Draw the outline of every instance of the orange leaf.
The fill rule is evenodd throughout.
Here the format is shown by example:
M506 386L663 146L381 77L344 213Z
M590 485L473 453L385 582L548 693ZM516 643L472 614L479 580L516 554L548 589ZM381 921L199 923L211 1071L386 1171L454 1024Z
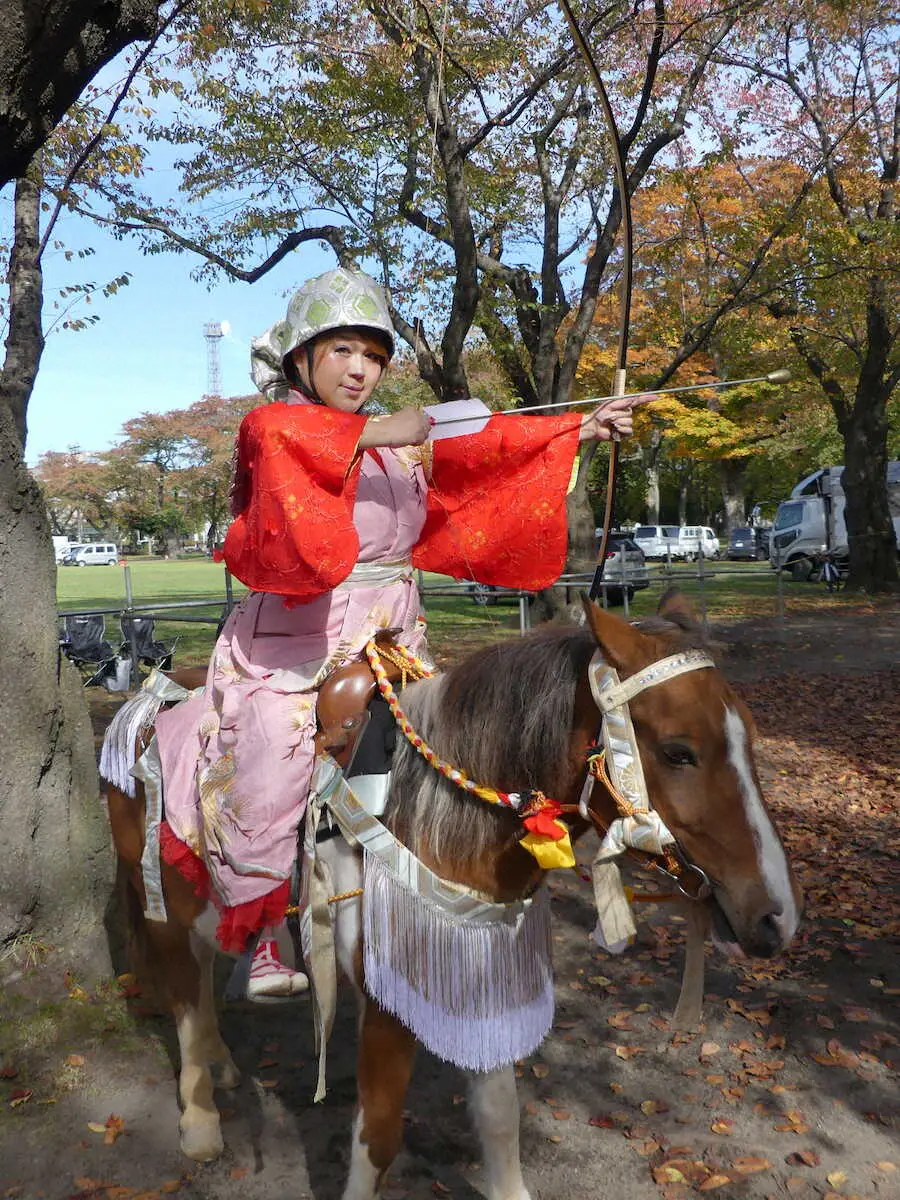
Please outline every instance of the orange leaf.
M734 1127L734 1121L725 1119L718 1119L709 1126L712 1132L722 1135L730 1135Z
M734 1160L732 1164L733 1169L744 1175L751 1174L766 1170L771 1169L771 1164L768 1159L754 1156L742 1156Z
M710 1176L697 1186L697 1191L710 1191L729 1183L732 1182L730 1176L721 1174L715 1174Z
M801 1150L788 1154L785 1159L785 1162L791 1165L804 1165L810 1167L817 1166L820 1161L819 1155L813 1150Z

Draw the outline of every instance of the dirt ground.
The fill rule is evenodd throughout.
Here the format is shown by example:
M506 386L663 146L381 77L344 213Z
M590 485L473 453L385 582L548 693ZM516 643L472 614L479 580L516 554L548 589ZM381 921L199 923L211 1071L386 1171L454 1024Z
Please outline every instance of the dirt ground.
M778 962L729 962L709 955L704 1025L698 1035L674 1035L667 1024L678 993L682 958L680 920L667 904L641 903L639 939L620 959L601 953L589 939L593 918L589 885L572 871L553 877L558 1006L555 1028L537 1054L520 1065L523 1164L533 1200L668 1200L708 1192L720 1198L900 1199L900 965L896 954L900 929L900 749L900 607L868 603L840 611L792 618L784 627L762 620L714 627L725 670L751 705L760 732L759 761L764 785L807 896L804 924L793 948ZM219 1162L200 1168L177 1151L176 1051L169 1020L148 1010L127 978L87 992L67 971L65 948L27 944L0 963L0 1197L41 1200L154 1200L173 1193L187 1200L338 1200L345 1175L354 1098L354 1012L345 994L331 1045L328 1098L315 1107L313 1037L307 1000L281 1008L223 1005L222 1028L245 1078L238 1091L220 1094L226 1150ZM480 1197L478 1145L466 1120L462 1080L457 1072L422 1052L408 1100L405 1150L391 1173L387 1200ZM97 729L109 719L109 706L97 700ZM660 887L648 875L633 879L644 890Z

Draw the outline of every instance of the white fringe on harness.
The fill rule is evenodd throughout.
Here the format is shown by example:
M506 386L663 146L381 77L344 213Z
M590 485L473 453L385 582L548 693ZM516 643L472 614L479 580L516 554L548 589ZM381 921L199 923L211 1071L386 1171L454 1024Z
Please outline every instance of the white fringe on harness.
M365 854L365 888L363 908L363 943L366 990L381 1006L396 1016L433 1054L460 1067L487 1072L527 1056L541 1043L552 1023L554 1004L550 948L549 904L545 890L540 888L531 904L511 917L507 906L489 905L494 911L481 921L452 913L403 884L380 857Z
M160 709L164 703L175 703L188 697L192 693L154 668L146 679L138 695L120 707L107 730L103 743L99 768L101 777L132 798L136 795L134 778L132 774L136 759L135 750L139 737L153 726Z
M145 807L145 834L141 865L146 901L145 918L163 923L167 917L161 877L159 831L163 816L163 792L162 769L155 735L137 761L136 748L139 738L151 729L163 704L179 702L194 694L154 668L145 681L139 694L121 706L110 725L104 738L99 769L101 776L130 797L136 798L135 779L140 779L144 785Z

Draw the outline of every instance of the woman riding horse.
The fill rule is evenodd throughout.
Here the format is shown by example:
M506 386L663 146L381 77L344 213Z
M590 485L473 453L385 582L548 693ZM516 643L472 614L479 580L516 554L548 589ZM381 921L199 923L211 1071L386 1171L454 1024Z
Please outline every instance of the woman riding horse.
M248 413L238 432L231 524L222 553L229 570L252 591L232 612L215 645L203 692L159 715L156 724L166 818L158 830L162 858L209 891L219 910L218 944L238 954L256 942L247 994L253 999L290 994L307 988L306 976L281 963L273 930L283 919L313 764L317 690L336 667L358 658L375 632L391 629L400 645L422 655L425 629L412 569L419 568L532 591L552 584L564 566L566 548L566 495L579 442L631 434L634 397L611 400L587 415L493 417L478 434L430 442L430 418L412 407L391 414L371 413L369 401L394 352L394 333L384 292L370 276L340 268L310 280L292 297L285 318L252 343L252 378L271 402Z

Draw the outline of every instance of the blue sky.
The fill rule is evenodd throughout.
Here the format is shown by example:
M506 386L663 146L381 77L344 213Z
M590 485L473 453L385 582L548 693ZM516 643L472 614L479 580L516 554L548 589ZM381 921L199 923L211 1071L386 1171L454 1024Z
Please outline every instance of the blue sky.
M127 270L132 273L131 283L109 299L98 298L89 306L80 305L71 315L99 314L100 321L80 331L58 330L50 332L29 409L26 460L32 466L45 451L64 451L74 444L84 451L107 450L118 438L123 422L139 414L187 407L207 392L207 348L202 329L206 322L228 320L233 330L219 342L222 395L247 394L253 390L249 377L249 340L285 314L288 296L308 277L337 265L330 249L313 244L303 246L255 285L225 280L213 288L190 278L199 261L191 255L142 255L135 241L117 241L103 229L86 229L85 222L70 218L55 231L68 247L88 244L96 251L90 258L66 262L61 252L45 256L45 329L56 316L51 307L61 286L78 279L104 283ZM3 205L3 225L8 228L10 204Z

